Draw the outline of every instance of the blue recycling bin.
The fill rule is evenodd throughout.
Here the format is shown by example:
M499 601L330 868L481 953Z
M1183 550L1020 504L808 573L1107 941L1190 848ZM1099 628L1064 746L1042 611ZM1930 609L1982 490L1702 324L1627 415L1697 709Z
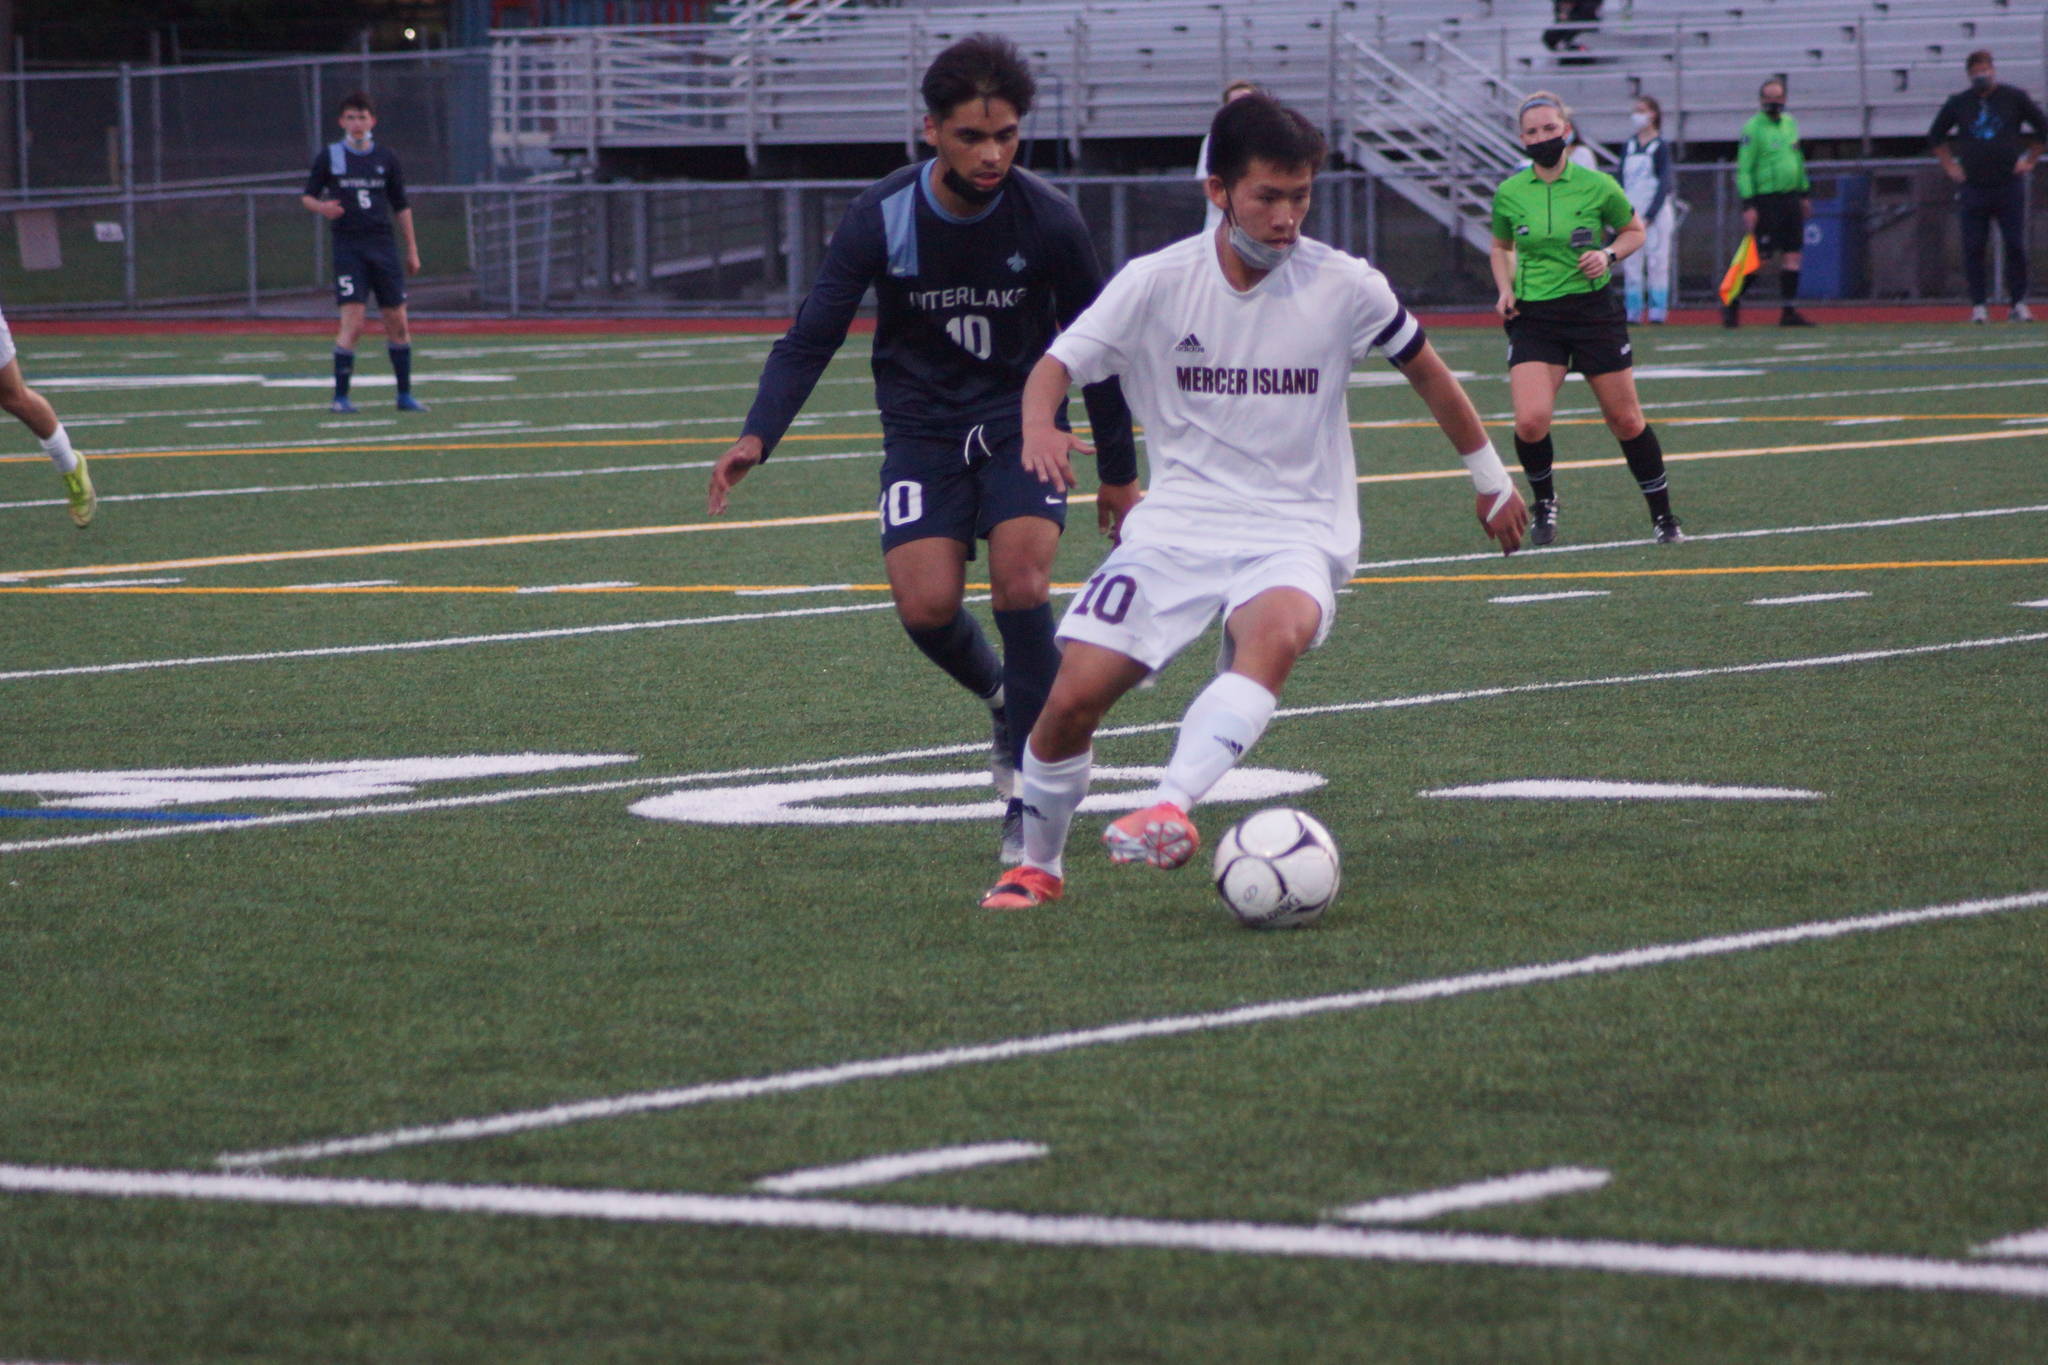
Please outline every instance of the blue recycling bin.
M1834 178L1831 195L1812 197L1812 214L1805 224L1799 297L1813 299L1861 298L1867 296L1867 220L1870 186L1869 175L1845 175Z

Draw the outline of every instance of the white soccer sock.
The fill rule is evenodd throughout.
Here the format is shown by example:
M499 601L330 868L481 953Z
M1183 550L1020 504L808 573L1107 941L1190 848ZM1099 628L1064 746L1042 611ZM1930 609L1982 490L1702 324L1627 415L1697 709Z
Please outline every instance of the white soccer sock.
M1063 878L1063 852L1075 811L1088 791L1092 761L1092 748L1070 758L1049 762L1038 757L1027 741L1019 793L1023 802L1023 829L1026 864Z
M42 447L61 475L71 473L78 467L79 458L73 449L67 432L60 422L50 437L41 440Z
M1176 744L1157 798L1189 811L1263 734L1277 704L1277 696L1245 675L1229 672L1218 675L1191 704L1180 727Z

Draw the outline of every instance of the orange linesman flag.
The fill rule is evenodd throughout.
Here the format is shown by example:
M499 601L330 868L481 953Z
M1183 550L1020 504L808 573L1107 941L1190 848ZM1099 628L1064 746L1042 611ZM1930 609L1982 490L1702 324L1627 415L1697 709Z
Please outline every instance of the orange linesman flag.
M1724 306L1733 304L1743 292L1748 277L1758 271L1761 263L1754 235L1746 233L1719 286L1719 297Z

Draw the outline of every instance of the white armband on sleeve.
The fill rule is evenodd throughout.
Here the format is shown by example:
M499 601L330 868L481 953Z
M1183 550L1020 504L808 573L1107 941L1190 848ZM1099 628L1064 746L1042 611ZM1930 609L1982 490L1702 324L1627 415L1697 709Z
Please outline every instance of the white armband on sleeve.
M1512 480L1490 441L1479 450L1460 456L1479 495L1496 495L1512 488Z

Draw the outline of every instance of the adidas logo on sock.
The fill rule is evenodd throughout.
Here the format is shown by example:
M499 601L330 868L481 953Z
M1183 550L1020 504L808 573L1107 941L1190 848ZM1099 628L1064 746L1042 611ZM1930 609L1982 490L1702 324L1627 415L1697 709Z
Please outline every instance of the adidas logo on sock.
M1182 353L1201 354L1205 353L1204 348L1195 334L1191 332L1185 337L1173 348L1175 353Z

